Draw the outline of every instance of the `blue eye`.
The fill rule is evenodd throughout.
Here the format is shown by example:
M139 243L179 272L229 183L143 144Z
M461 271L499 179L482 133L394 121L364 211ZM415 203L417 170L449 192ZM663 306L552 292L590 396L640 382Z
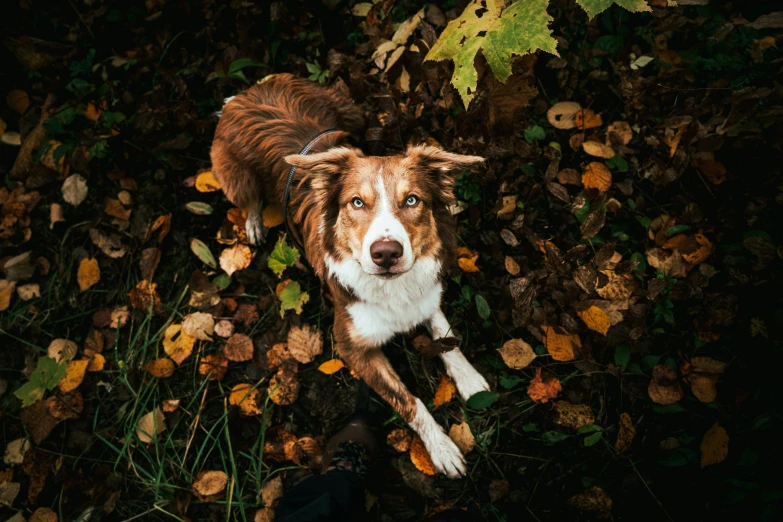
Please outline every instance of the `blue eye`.
M360 208L364 207L364 203L361 199L357 197L352 200L352 203L355 208Z
M419 200L416 196L412 195L408 197L406 201L406 206L414 206Z

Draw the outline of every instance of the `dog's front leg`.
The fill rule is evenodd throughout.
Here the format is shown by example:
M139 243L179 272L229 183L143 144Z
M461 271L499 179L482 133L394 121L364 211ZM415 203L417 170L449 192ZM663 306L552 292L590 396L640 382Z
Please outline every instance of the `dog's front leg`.
M266 237L268 230L263 224L262 209L262 205L260 201L258 206L251 210L247 210L247 217L245 227L248 240L251 245L259 245L263 243Z
M439 356L443 362L447 372L453 381L461 397L466 401L476 393L489 390L489 385L482 375L471 365L459 348L458 346L448 351L440 353ZM449 337L457 337L440 308L433 317L429 319L428 326L433 340Z
M348 343L337 343L337 350L351 369L392 406L419 436L427 449L436 470L452 478L457 478L466 474L466 463L461 451L447 435L442 427L437 423L421 400L413 396L400 379L388 360L379 348L365 348L353 346Z

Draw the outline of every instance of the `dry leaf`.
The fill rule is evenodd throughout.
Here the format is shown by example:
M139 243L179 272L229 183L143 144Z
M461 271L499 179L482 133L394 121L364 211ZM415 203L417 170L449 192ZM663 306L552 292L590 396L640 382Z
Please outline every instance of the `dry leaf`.
M511 214L516 210L517 206L517 195L508 195L502 197L501 204L501 208L497 211L497 215L500 216Z
M578 334L559 333L557 328L550 326L541 326L544 333L544 344L549 354L557 361L570 361L575 359L576 350L581 348L581 340Z
M228 482L228 478L225 472L218 470L207 470L199 473L192 485L193 492L199 499L205 502L214 502L223 496Z
M58 394L50 397L45 401L50 415L57 420L70 419L75 419L79 417L83 411L84 403L82 394L78 390L71 393L65 394Z
M252 258L252 253L249 247L243 244L237 244L222 251L220 255L219 262L221 268L231 277L235 272L246 268L250 265Z
M559 379L555 377L551 377L546 381L542 380L542 368L536 368L536 376L531 380L527 391L528 395L534 402L541 403L545 403L552 399L556 398L562 389Z
M46 507L38 507L31 515L27 522L58 522L58 517L56 513L51 509Z
M492 502L496 502L502 499L508 495L510 486L508 481L503 479L493 479L489 485L488 491L490 498Z
M105 366L105 358L102 354L90 349L85 349L84 352L85 357L89 360L89 364L87 368L87 372L98 372L103 370Z
M228 365L228 359L220 354L213 354L202 357L199 363L199 374L208 376L208 380L213 380L222 381L227 371Z
M581 104L574 102L560 102L553 105L547 112L547 118L550 124L557 129L566 130L576 127L576 123L574 120L577 113L581 111Z
M554 421L557 425L566 427L575 430L587 425L595 424L595 417L592 410L589 405L579 404L573 404L567 401L558 401L553 403L555 415Z
M608 268L600 271L608 277L608 283L599 288L600 280L596 280L596 292L603 298L612 301L626 301L631 297L638 287L638 283L632 274L616 274L614 270Z
M398 453L404 453L409 451L412 442L413 436L412 432L403 428L396 428L388 434L386 441L388 445L393 447Z
M249 361L253 356L254 348L252 340L247 335L241 334L234 334L228 339L227 343L223 346L222 351L223 355L230 361L237 362Z
M130 209L126 209L118 199L107 198L105 205L105 210L106 214L121 220L126 221L130 219L131 211Z
M234 327L232 322L228 320L224 319L217 322L214 327L214 333L220 337L227 338L231 336L234 332Z
M4 279L0 281L0 312L7 310L9 308L11 299L16 285L16 282Z
M163 408L162 408L164 412L169 413L176 411L180 403L180 399L168 399L163 401L162 402Z
M345 366L342 360L338 359L332 359L321 364L318 368L319 371L327 375L331 375L335 373L341 369Z
M468 249L463 247L458 247L458 264L460 268L463 272L479 272L480 270L476 265L477 260L479 256L479 253Z
M676 371L666 365L661 364L653 367L653 376L648 387L648 394L655 403L663 405L669 405L678 402L684 395L677 378Z
M582 185L586 188L593 188L602 193L607 191L611 188L612 180L611 172L605 164L598 162L591 162L585 167L585 171L581 178Z
M183 318L182 327L183 332L190 336L200 340L211 341L211 336L214 332L214 319L212 315L204 312L196 312L187 315Z
M295 326L290 329L288 333L287 344L288 351L294 359L303 364L309 363L322 353L322 338L320 330L314 327L305 324L301 327Z
M137 426L136 433L137 438L143 443L149 443L161 433L165 431L166 427L164 415L159 406L154 409L140 418Z
M720 376L725 372L725 363L716 360L709 357L700 356L691 358L690 364L684 373L694 395L701 402L707 403L712 402L717 398L717 383Z
M115 309L111 311L109 327L113 329L121 328L125 326L129 317L129 312L127 306L123 306Z
M70 361L76 354L78 350L78 346L72 341L59 338L61 339L54 339L47 348L47 356L58 362L65 361Z
M37 283L33 284L28 284L17 287L17 293L20 298L24 301L28 301L32 299L41 297L40 286Z
M278 499L282 497L283 491L283 487L281 475L279 474L264 483L261 488L261 499L264 506L268 507L276 507Z
M219 183L216 179L211 171L205 171L200 173L199 173L196 179L195 186L198 191L203 193L206 192L213 192L217 191L221 188Z
M100 270L97 259L93 258L85 258L80 261L77 273L77 280L81 291L85 291L100 281Z
M411 461L418 470L427 475L435 475L436 473L434 465L426 448L423 442L419 436L415 435L411 443L409 453Z
M701 468L722 462L726 459L728 452L729 437L725 429L716 422L704 435L700 445L701 455Z
M604 310L596 306L591 306L585 310L576 312L578 316L582 319L587 326L589 328L604 335L606 335L611 325L610 319Z
M498 351L506 364L510 368L521 369L526 367L537 357L532 347L526 342L520 339L511 339L504 344Z
M297 400L299 392L300 384L296 374L296 365L286 364L280 368L275 376L270 379L268 390L268 395L273 402L279 405L289 405L293 403Z
M588 155L602 158L609 159L615 156L615 151L609 146L603 143L591 140L587 140L582 143L582 148Z
M91 362L87 359L83 359L81 360L71 361L67 363L65 374L58 385L61 392L66 393L70 392L78 388L83 381L87 368Z
M143 367L146 371L155 377L160 378L167 378L173 375L176 367L174 362L167 358L159 358L146 363Z
M590 109L585 109L576 112L574 116L574 122L577 128L581 130L598 127L603 124L601 116Z
M263 224L267 229L272 228L278 226L283 223L284 217L282 213L282 209L279 205L275 204L271 204L264 208L262 214L262 218Z
M8 92L6 99L8 107L15 112L21 115L26 111L30 103L29 95L25 91L18 89L13 89Z
M8 443L4 451L3 462L8 466L18 465L23 463L24 454L30 449L31 445L29 441L25 438L19 438Z
M622 453L628 450L632 443L636 433L636 430L629 414L624 412L620 416L618 426L618 433L615 445L615 449L618 453Z
M512 257L506 256L504 261L505 267L508 273L515 276L519 274L521 269L519 265Z
M620 144L626 145L630 142L633 136L633 132L631 126L626 122L620 120L609 125L607 129L607 145L611 144L609 138L612 136L616 136Z
M88 192L87 180L78 174L73 174L66 178L62 185L61 190L64 201L75 207L77 207L86 199Z
M139 281L135 287L127 294L133 308L146 313L154 312L160 314L163 310L163 306L162 301L157 292L157 284L145 279Z
M259 391L251 385L246 383L236 385L232 389L229 398L229 403L240 408L241 414L247 416L258 415L262 413L258 406Z
M161 258L161 250L155 247L143 249L139 263L142 279L152 281L153 277Z
M186 334L182 329L182 325L174 324L166 328L164 335L163 346L165 352L178 366L191 355L196 339Z
M270 369L275 369L285 363L293 360L293 358L288 350L286 343L276 343L269 349L268 349L266 354L267 364Z
M464 455L468 454L475 447L475 439L467 422L463 422L459 424L453 424L450 429L448 435Z
M93 228L90 231L90 237L92 242L96 246L107 256L115 259L123 257L127 252L127 248L122 244L121 237L116 234L107 235L97 229Z
M434 406L436 409L440 406L447 403L452 400L456 393L456 387L452 382L445 374L441 374L435 393L433 401Z
M593 486L583 492L572 497L568 501L568 505L581 511L594 514L597 519L607 519L611 517L612 501L607 493L597 486Z

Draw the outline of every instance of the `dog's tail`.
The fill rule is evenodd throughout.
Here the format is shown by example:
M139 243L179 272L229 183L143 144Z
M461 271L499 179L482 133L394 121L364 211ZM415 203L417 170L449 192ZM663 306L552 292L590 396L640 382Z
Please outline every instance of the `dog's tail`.
M235 96L231 96L229 97L224 99L223 106L224 106L234 99ZM212 114L218 118L222 117L222 108L221 110L215 112L215 113Z

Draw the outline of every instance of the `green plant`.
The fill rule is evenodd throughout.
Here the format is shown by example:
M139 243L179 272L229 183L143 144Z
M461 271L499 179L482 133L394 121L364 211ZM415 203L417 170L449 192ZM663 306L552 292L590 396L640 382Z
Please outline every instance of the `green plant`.
M250 82L245 75L244 70L249 68L268 67L266 64L255 61L249 58L243 58L232 61L227 72L217 72L213 73L208 77L207 81L209 81L220 78L238 79L249 85Z
M311 73L308 79L312 81L316 81L320 84L325 84L328 79L329 75L329 71L322 69L321 65L317 62L307 63L306 64L307 71Z

